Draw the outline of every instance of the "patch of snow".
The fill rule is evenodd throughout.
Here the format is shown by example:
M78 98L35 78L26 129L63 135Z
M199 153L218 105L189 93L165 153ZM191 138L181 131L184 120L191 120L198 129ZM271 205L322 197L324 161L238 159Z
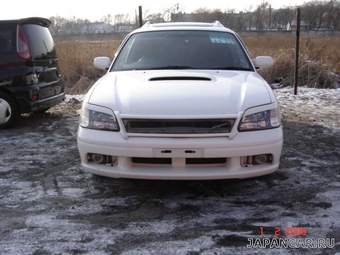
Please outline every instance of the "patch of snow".
M73 99L75 99L79 101L83 101L84 97L85 99L85 94L74 95L66 94L65 97L65 101L67 102Z

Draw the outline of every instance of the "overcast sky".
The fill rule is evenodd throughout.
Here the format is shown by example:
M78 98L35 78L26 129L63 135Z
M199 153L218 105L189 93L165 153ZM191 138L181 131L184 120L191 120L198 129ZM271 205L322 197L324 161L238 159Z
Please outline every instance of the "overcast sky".
M164 10L174 6L178 3L188 13L200 8L215 9L217 8L223 10L234 9L238 11L250 10L251 5L253 10L264 1L262 0L206 0L169 0L165 1L145 0L95 0L61 0L57 1L35 0L31 1L23 0L10 0L1 6L0 19L10 19L30 17L35 16L39 16L48 18L52 16L60 16L66 18L70 18L74 17L84 19L88 19L91 21L99 21L104 16L110 14L113 16L116 14L128 14L133 18L138 10L138 6L142 6L143 12L152 13L163 13ZM294 6L303 4L305 0L268 0L274 9L286 6Z

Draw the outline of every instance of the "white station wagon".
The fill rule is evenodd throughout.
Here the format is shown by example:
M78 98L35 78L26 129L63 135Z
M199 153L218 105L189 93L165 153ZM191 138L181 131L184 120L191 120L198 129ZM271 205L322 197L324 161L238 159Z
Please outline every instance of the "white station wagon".
M107 57L97 57L94 61L95 67L109 70L88 92L83 103L77 137L78 147L84 169L98 175L119 178L160 179L215 179L246 178L268 174L278 170L283 140L283 135L280 120L279 105L270 87L262 77L257 73L256 69L273 65L273 59L264 55L251 60L247 50L239 35L217 22L213 23L166 23L154 24L146 23L143 27L132 32L125 38L112 61Z

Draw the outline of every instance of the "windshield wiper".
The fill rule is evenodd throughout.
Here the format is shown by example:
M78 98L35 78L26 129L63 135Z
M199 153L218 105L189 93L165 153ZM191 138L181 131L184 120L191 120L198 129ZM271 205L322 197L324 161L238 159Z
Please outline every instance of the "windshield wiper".
M248 68L241 67L229 66L225 66L221 67L215 67L210 69L217 70L233 70L248 71L253 71L252 69Z

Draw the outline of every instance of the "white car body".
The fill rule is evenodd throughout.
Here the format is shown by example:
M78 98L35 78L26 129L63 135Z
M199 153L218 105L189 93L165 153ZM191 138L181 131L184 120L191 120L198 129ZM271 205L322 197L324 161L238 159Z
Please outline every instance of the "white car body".
M93 86L84 99L80 124L77 136L78 147L84 169L98 175L119 178L159 179L185 180L192 179L215 179L248 178L268 174L278 170L282 146L283 138L279 117L278 103L270 87L256 71L253 65L253 71L195 69L175 70L144 70L110 71ZM176 24L148 25L131 34L153 30L160 31L177 29L196 30L213 30L233 32L218 24ZM258 112L271 114L271 127L266 129L243 131L239 123L246 114L258 123L263 123L255 118ZM99 129L106 120L117 123L116 131ZM99 58L94 61L97 67L108 68L111 62L106 58ZM255 64L267 66L272 58L261 57L255 60ZM103 117L103 122L96 120ZM95 121L91 122L92 114Z

